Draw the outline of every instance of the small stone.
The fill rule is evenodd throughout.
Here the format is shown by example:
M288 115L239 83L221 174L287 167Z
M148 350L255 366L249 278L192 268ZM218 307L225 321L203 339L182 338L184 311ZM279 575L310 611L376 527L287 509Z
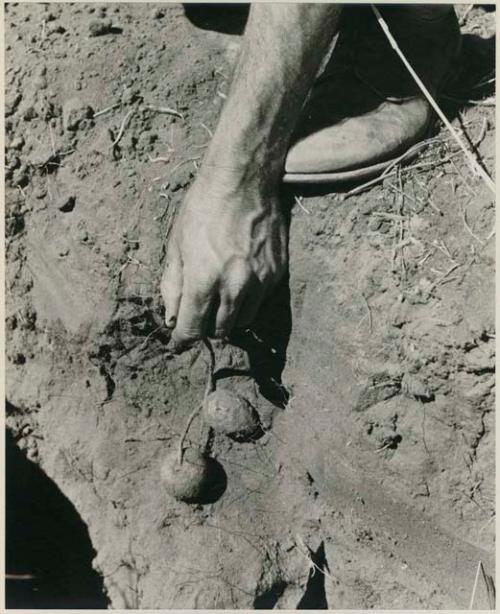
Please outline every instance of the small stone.
M123 92L121 99L122 104L130 104L136 101L140 96L139 90L135 88L130 87L126 87Z
M89 37L95 37L100 36L108 34L112 32L112 23L111 19L105 19L101 20L93 20L89 25Z
M401 390L408 396L423 401L430 401L434 399L434 395L425 383L419 378L408 373L405 373L401 383Z
M37 117L36 112L33 105L29 105L26 109L23 116L26 121L29 121Z
M152 15L154 19L163 19L161 18L165 17L165 11L162 9L158 7L159 8L155 8L152 12Z
M63 107L63 124L66 130L76 131L77 130L81 122L92 117L94 112L92 108L88 105L83 103L79 98L75 97L67 100Z
M48 34L64 34L66 31L66 27L65 29L62 25L58 24L59 25L54 25L49 28L48 29Z

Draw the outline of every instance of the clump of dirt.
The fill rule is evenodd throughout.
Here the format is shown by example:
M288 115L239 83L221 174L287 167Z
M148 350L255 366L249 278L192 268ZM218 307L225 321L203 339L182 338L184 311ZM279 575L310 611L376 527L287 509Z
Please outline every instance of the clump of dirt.
M228 485L223 495L208 503L189 505L170 497L162 486L160 466L175 449L190 414L204 396L208 365L200 346L178 356L169 351L159 287L169 228L200 163L226 96L245 14L232 13L221 33L193 26L180 6L147 4L6 4L6 101L7 423L20 449L54 481L80 514L97 554L93 562L113 608L467 608L479 559L493 575L494 531L494 198L470 171L463 156L443 129L416 161L359 195L289 192L302 203L291 213L290 276L252 331L229 345L215 344L218 384L241 395L259 414L261 438L238 442L193 423L186 444L205 448L224 468ZM489 170L494 163L494 14L478 6L466 14L463 71L441 102ZM476 607L489 607L484 587L477 594Z

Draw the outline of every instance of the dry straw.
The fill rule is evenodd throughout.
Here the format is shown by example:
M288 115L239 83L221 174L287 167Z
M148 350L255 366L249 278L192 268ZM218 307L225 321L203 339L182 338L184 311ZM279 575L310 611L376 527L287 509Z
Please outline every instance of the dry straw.
M449 131L456 142L463 151L470 166L474 174L481 177L493 194L496 194L495 184L485 170L480 166L472 153L467 147L444 114L411 65L401 50L376 6L372 4L371 7L382 29L389 41L392 47L396 52L428 101Z

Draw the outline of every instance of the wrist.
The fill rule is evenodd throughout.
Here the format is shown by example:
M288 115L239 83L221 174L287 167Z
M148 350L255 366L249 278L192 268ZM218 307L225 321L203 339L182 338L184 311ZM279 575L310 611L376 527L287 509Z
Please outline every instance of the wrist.
M199 169L196 179L190 191L189 199L198 202L211 203L217 207L222 207L221 213L228 207L235 212L247 213L252 211L271 212L280 209L278 193L281 182L281 176L276 180L267 173L256 166L251 162L240 166L228 165L222 162L214 164L204 162Z
M226 181L231 185L237 184L241 187L252 187L267 191L277 191L283 175L288 143L281 139L275 140L272 148L267 144L268 139L260 138L260 135L250 130L246 131L240 127L238 133L226 134L222 137L216 132L203 161L200 171L201 176L209 180Z

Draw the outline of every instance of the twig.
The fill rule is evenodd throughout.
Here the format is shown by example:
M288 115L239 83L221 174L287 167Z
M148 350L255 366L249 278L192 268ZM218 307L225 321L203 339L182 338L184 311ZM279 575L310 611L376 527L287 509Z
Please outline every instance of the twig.
M164 157L158 157L154 158L150 156L152 155L148 155L150 162L154 163L161 162L170 162L170 158Z
M113 105L112 105L97 112L92 115L94 119L107 113L121 106L121 103L117 103Z
M145 108L151 111L153 111L162 114L166 114L175 116L180 118L184 120L184 115L182 114L178 111L174 109L167 107L162 107L151 105L145 105Z
M306 214L310 214L310 212L302 203L302 197L295 196L294 198L296 203Z
M452 158L450 157L449 161L454 168L458 176L459 176L468 192L473 196L475 195L475 194L472 188L457 166Z
M375 178L353 189L346 193L344 198L346 199L351 196L355 195L378 183L382 181L386 178L392 175L395 172L394 169L386 174L382 174Z
M354 188L345 194L345 198L357 194L387 178L391 176L395 172L397 164L403 162L407 157L415 155L420 150L432 144L439 142L440 138L433 137L416 144L413 146L400 156L391 162L381 175L361 185ZM407 167L406 170L415 168L415 166Z
M481 130L477 138L473 144L475 149L479 146L485 137L487 132L488 126L488 122L487 118L483 118L483 122L482 125Z
M482 568L482 564L481 560L480 560L477 567L473 589L470 602L469 605L469 610L472 610L473 608L476 592L479 578L480 572Z
M202 122L200 122L200 126L205 129L210 137L211 138L213 137L213 133L207 125Z
M489 189L495 194L496 190L495 185L491 178L483 168L478 163L474 156L464 143L443 112L414 70L401 50L376 6L372 4L371 7L380 25L391 45L398 55L430 104L443 122L446 127L464 153L474 175L481 177Z
M482 575L486 588L488 601L489 603L490 609L495 610L495 598L496 596L495 585L492 577L487 574L486 573L483 565L481 563L481 569Z
M484 242L484 245L486 245L492 237L496 234L496 231L495 226L490 232L486 238Z
M214 377L216 361L215 358L215 353L212 345L208 338L203 338L203 341L209 353L210 360L205 390L203 400L190 415L187 422L178 444L178 461L181 466L183 459L183 451L184 442L190 427L194 419L201 409L205 407L207 400L209 394L215 390L215 381Z
M179 167L189 162L194 162L201 159L201 156L196 156L198 157L194 157L183 160L174 167L171 171L171 173L175 172Z
M114 147L118 144L122 137L127 124L127 123L132 115L136 112L136 109L131 109L124 117L119 130L118 134L116 138L112 143L112 147Z
M461 215L463 223L465 228L471 236L483 246L484 244L483 240L476 236L470 227L467 221L466 214L466 212L462 205L460 205Z
M398 221L407 219L407 217L399 214L389 213L391 212L376 211L372 211L371 214L372 216L385 218Z
M468 90L477 89L483 87L492 83L496 82L496 77L489 78L489 77L492 73L490 72L480 81L474 85L469 87Z
M454 102L462 104L466 104L472 106L479 106L496 107L496 101L494 95L484 100L462 99L447 95L442 94L441 98Z
M428 291L430 293L455 270L460 266L464 266L459 263L455 263L433 283Z
M364 295L365 294L361 294L366 306L368 314L368 319L369 329L370 335L372 332L372 314L370 306L368 302L368 301Z
M494 513L485 524L480 528L478 533L480 534L495 518L496 516Z
M204 338L203 341L209 353L210 362L209 365L209 370L205 392L204 403L209 393L215 391L215 381L214 377L216 364L215 353L212 345L208 338Z
M312 569L312 576L314 576L315 572L318 571L324 576L332 580L331 574L320 567L313 561L312 556L312 552L310 548L306 545L299 534L296 534L295 539L295 544L298 550L308 561L310 569Z
M183 461L183 454L184 450L183 448L185 439L187 435L189 429L194 419L199 412L203 408L203 403L200 403L191 414L189 417L184 430L179 441L178 448L178 461L180 466Z

